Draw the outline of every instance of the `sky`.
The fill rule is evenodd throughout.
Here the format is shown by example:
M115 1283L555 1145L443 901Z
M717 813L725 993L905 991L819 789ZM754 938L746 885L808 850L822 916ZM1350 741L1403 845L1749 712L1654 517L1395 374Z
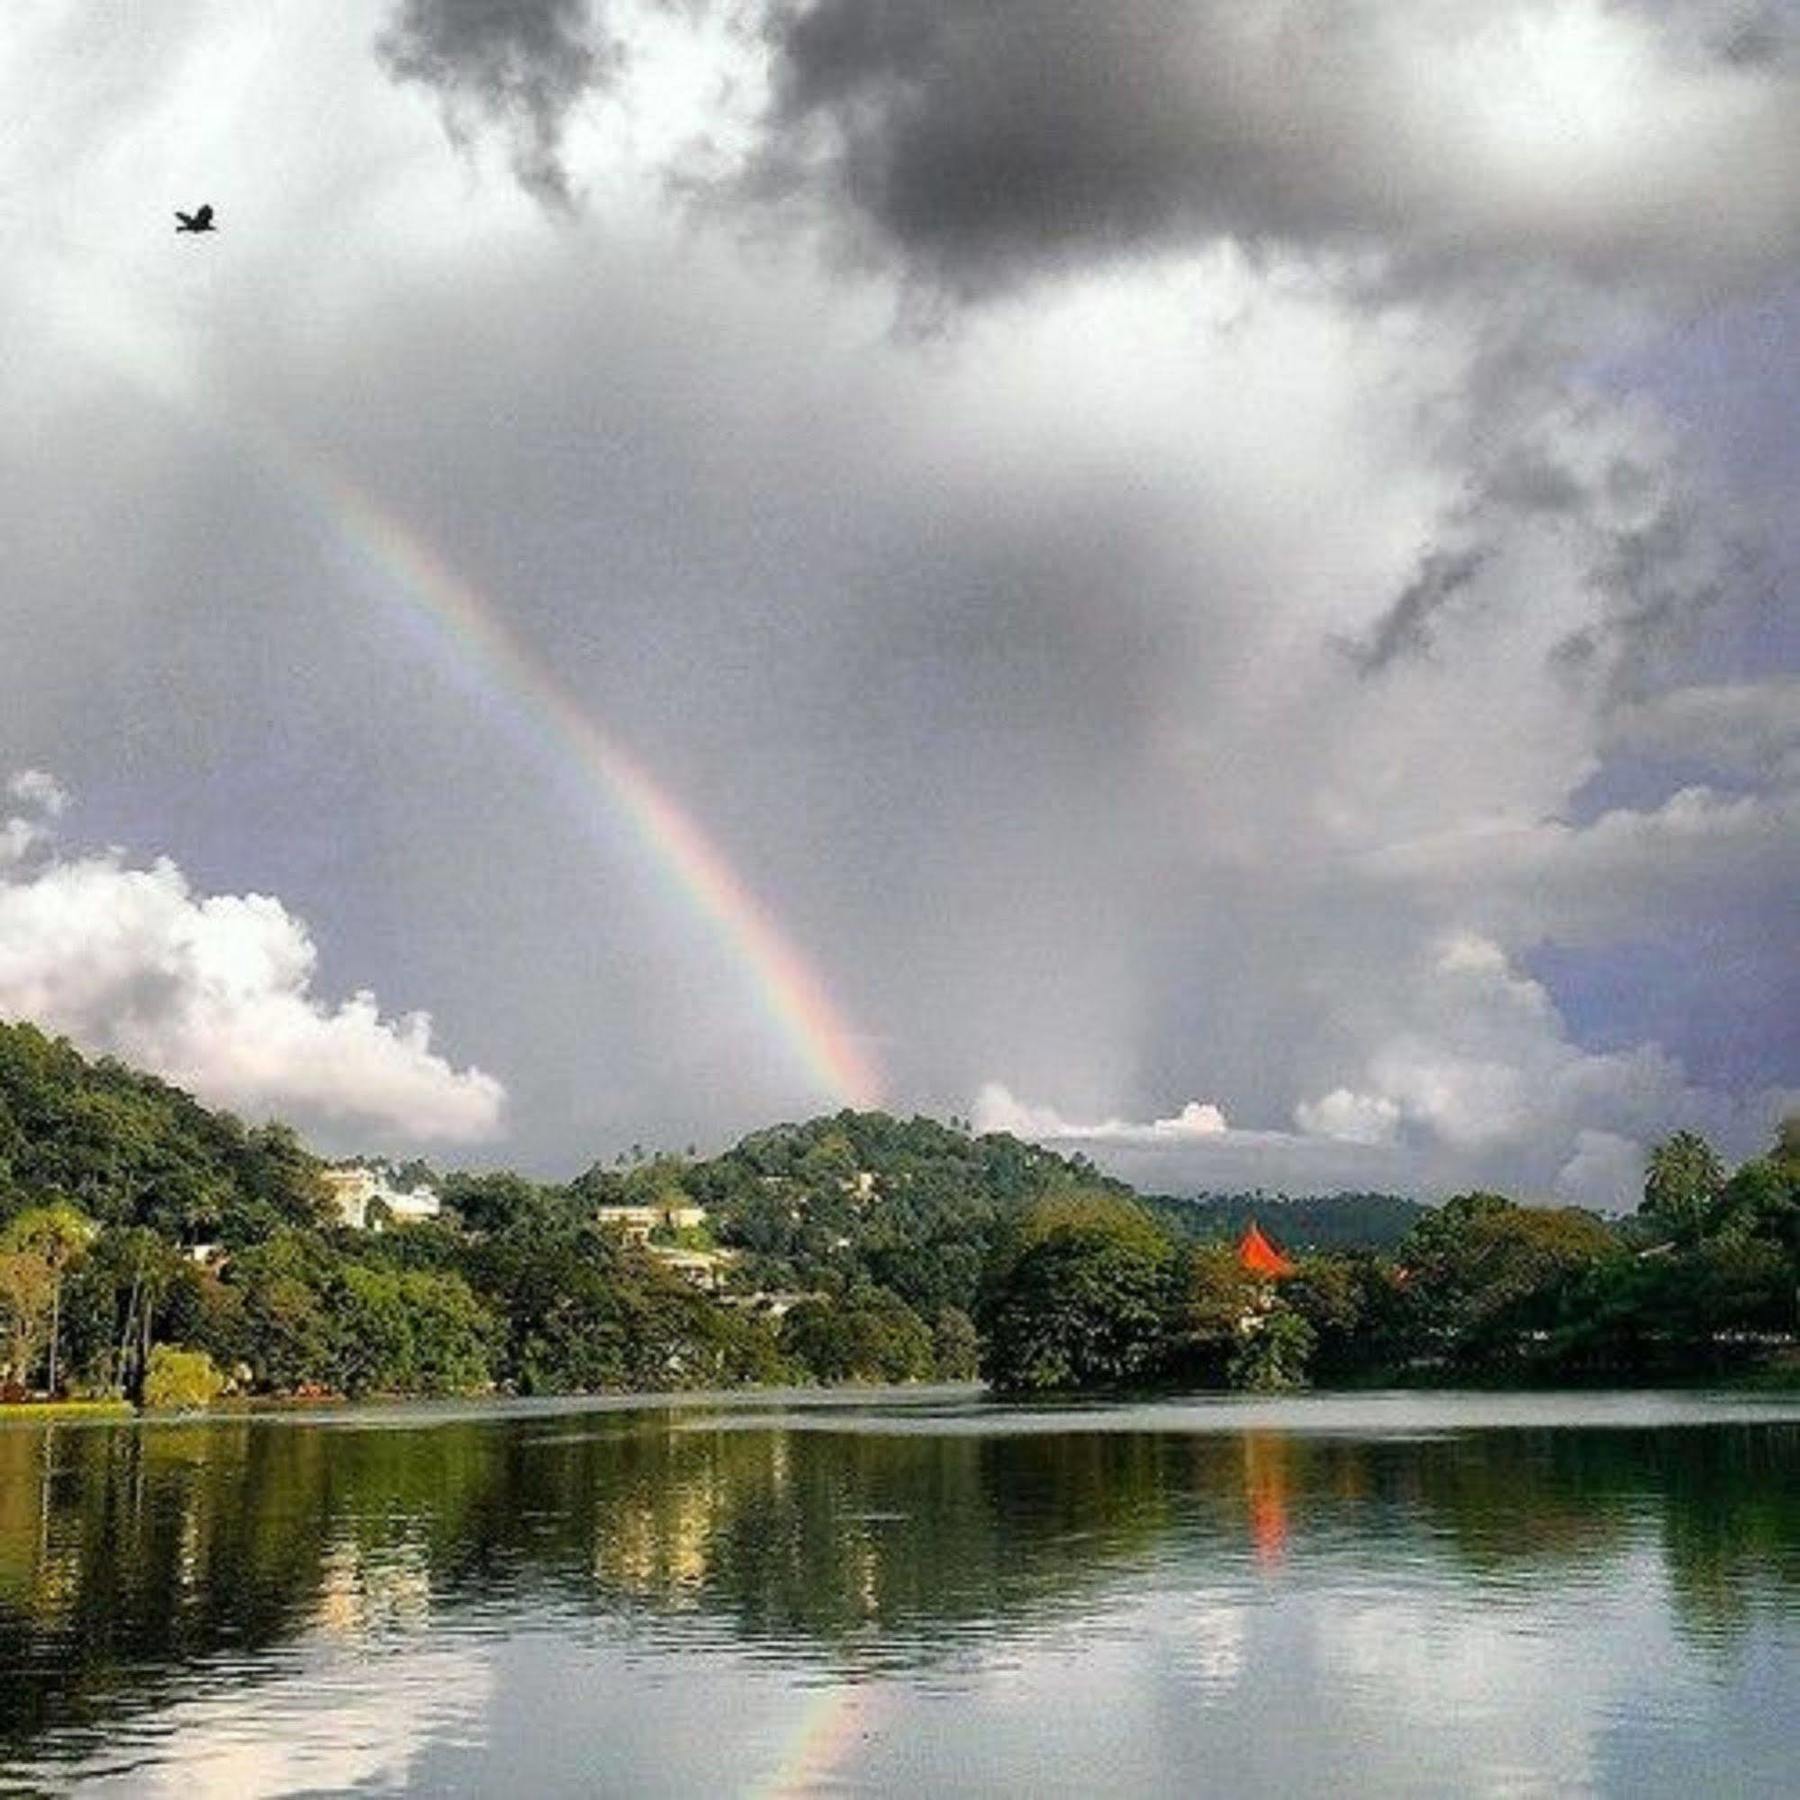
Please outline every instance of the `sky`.
M1800 1099L1800 513L1800 13L1754 0L1270 0L515 0L11 2L0 64L0 538L0 1009L157 1072L246 1117L284 1116L318 1145L565 1176L633 1144L714 1147L767 1122L869 1103L1021 1132L1161 1190L1499 1187L1525 1198L1628 1208L1654 1140L1693 1127L1741 1157ZM206 201L218 230L177 235L173 214Z

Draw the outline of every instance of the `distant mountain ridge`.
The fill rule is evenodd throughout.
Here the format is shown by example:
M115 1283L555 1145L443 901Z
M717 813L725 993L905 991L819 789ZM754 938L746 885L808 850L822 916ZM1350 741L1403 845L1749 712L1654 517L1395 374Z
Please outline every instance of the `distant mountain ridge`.
M1178 1236L1197 1241L1237 1238L1253 1220L1286 1252L1325 1253L1358 1250L1392 1254L1415 1224L1435 1209L1426 1203L1387 1193L1353 1191L1321 1196L1292 1197L1262 1193L1202 1194L1190 1197L1163 1195L1142 1196L1142 1203Z

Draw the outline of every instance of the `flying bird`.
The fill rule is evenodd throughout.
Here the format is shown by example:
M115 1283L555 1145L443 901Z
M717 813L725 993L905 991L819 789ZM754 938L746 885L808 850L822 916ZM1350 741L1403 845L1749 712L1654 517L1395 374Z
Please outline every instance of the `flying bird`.
M189 214L176 210L175 216L179 222L176 227L177 233L190 232L196 233L214 231L216 227L213 222L213 206L209 203L201 205L196 212Z

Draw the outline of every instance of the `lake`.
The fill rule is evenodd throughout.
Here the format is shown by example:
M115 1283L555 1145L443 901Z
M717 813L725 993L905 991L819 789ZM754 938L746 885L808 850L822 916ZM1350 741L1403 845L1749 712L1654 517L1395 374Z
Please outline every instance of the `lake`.
M1700 1395L1342 1395L1020 1407L959 1389L366 1409L176 1421L0 1426L0 1791L206 1795L404 1791L422 1794L1465 1794L1768 1795L1800 1793L1800 1402Z

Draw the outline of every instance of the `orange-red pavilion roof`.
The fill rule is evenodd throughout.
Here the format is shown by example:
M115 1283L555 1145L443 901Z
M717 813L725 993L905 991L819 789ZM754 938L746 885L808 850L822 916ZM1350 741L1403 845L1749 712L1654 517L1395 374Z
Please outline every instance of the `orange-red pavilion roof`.
M1295 1274L1295 1265L1270 1243L1260 1230L1256 1223L1252 1220L1239 1243L1237 1253L1241 1266L1248 1272L1271 1279L1278 1279Z

